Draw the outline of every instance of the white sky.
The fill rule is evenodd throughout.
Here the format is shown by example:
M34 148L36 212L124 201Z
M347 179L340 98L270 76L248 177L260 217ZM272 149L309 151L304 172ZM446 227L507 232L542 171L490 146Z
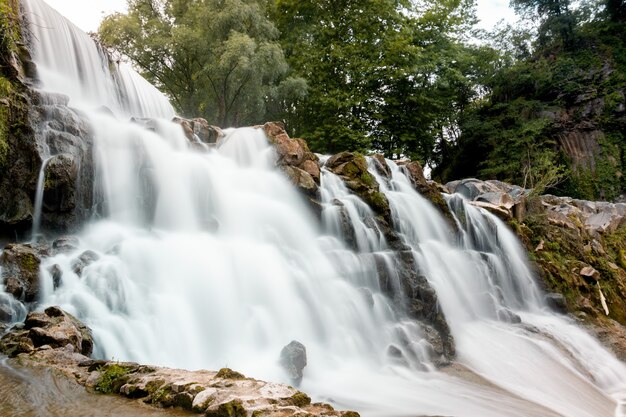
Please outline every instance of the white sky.
M44 0L50 5L79 27L85 31L96 31L103 17L116 11L125 11L126 7L126 0ZM478 6L478 16L481 21L479 25L481 28L490 29L500 20L504 19L511 22L516 20L513 10L508 7L509 0L477 0Z

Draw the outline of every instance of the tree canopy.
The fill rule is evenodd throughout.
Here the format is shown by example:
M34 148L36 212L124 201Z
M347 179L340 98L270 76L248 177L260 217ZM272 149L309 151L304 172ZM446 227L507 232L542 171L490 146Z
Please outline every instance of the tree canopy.
M388 158L410 157L432 166L435 178L443 181L468 176L503 180L526 186L549 185L552 191L590 198L614 196L625 188L623 176L626 122L624 116L626 85L625 0L511 0L511 4L528 26L500 26L490 34L475 30L475 0L128 0L128 13L107 16L98 33L104 44L131 60L149 80L166 92L183 115L204 117L212 123L224 126L257 124L269 120L282 120L290 134L306 139L314 152L332 153L340 151L383 152ZM564 137L593 134L598 150L587 167L578 163L564 151Z
M304 95L307 83L302 79L286 78L287 66L281 46L277 41L278 32L275 26L265 15L265 3L254 0L129 0L127 14L119 13L106 17L98 31L101 41L131 59L147 79L162 89L169 95L180 112L190 116L201 116L218 125L233 126L261 122L264 118L268 102Z

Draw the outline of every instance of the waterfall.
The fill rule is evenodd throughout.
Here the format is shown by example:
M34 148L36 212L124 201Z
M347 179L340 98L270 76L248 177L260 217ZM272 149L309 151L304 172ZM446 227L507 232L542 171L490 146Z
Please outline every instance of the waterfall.
M84 225L77 249L45 259L41 267L42 307L57 305L80 318L93 330L97 356L191 369L231 367L249 376L290 383L277 358L283 346L295 339L305 345L309 356L300 389L315 397L372 416L448 415L486 417L549 416L596 417L617 415L618 398L624 394L626 368L573 322L548 310L517 240L500 220L453 195L448 202L462 231L459 239L431 204L415 191L400 167L388 160L392 178L384 178L370 168L390 203L394 226L437 295L457 344L458 362L438 371L420 325L408 317L401 302L388 296L380 287L380 265L389 272L394 270L394 257L369 207L351 193L338 176L323 168L321 186L323 212L321 225L309 212L302 197L274 165L275 153L261 129L230 129L217 148L200 153L190 148L180 126L170 123L172 111L164 96L127 68L113 68L96 43L39 0L27 0L26 5L33 34L36 61L42 89L69 95L71 104L84 112L94 133L95 179L104 196L103 216ZM153 131L123 120L133 115L156 117ZM62 279L55 289L50 268L56 265ZM109 107L115 115L93 111L102 105ZM392 353L400 349L402 360Z
M129 68L127 64L111 62L100 45L41 0L25 0L23 4L29 24L33 58L37 65L37 74L42 86L46 91L65 94L71 98L71 105L85 109L105 107L117 114L141 117L155 117L170 118L175 114L167 99L153 86Z

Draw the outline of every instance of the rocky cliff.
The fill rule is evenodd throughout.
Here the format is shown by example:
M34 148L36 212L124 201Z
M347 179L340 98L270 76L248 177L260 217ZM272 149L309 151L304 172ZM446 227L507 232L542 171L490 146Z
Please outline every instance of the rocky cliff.
M597 333L622 360L626 359L626 270L626 203L593 202L549 195L536 196L529 190L496 181L482 181L474 179L451 182L446 185L448 191L462 194L476 205L491 211L507 222L518 235L525 246L546 291L548 304L558 311L571 315Z

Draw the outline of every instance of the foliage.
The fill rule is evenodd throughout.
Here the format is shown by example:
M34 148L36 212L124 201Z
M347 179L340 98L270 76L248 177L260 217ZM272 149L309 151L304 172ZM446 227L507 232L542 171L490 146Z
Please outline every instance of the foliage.
M254 0L128 0L128 13L107 16L99 28L100 41L131 59L147 79L166 91L181 113L191 116L202 116L211 122L223 126L235 126L263 122L268 103L278 101L288 102L291 97L303 97L307 84L300 78L284 78L288 69L281 47L276 41L278 33L273 23L266 18L264 1Z
M607 18L597 9L593 19L575 20L568 41L557 31L539 33L532 50L528 50L530 36L508 28L500 30L509 46L501 47L490 76L483 78L487 94L466 108L459 120L460 138L452 144L434 172L434 176L444 181L457 178L475 176L487 179L499 179L525 186L545 188L554 193L589 199L613 199L624 190L624 178L626 139L624 135L626 123L625 101L626 83L626 29ZM515 2L519 10L531 11L544 20L547 16L571 12L569 3L560 1L520 0ZM582 162L574 151L567 149L563 141L565 137L583 141L586 153Z
M472 21L472 2L456 0L411 2L403 0L329 1L276 0L269 11L282 34L281 41L294 72L309 81L309 95L296 106L281 114L292 134L304 137L315 151L332 153L344 150L366 151L373 149L384 151L390 157L406 154L429 160L436 140L449 128L456 112L472 93L465 75L471 70L471 55L460 40L462 33L467 31Z

